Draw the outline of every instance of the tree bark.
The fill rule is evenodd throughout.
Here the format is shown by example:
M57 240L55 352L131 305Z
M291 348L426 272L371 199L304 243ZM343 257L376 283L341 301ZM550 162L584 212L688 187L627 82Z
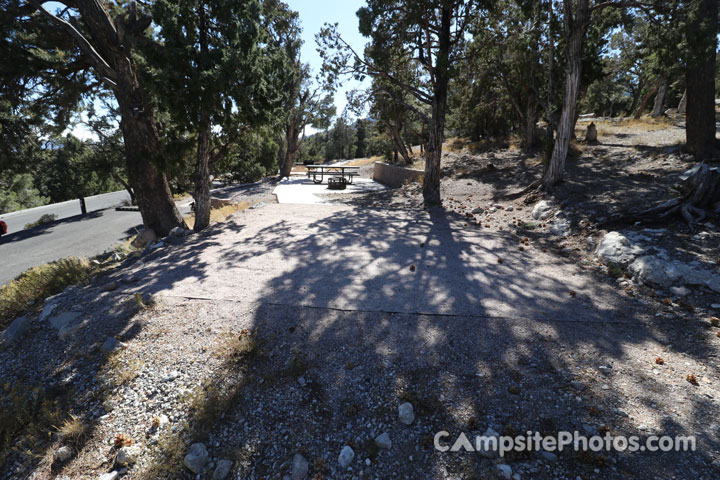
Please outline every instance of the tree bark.
M194 189L195 211L194 231L198 232L203 230L209 225L211 212L210 193L210 177L209 166L211 135L211 117L206 105L206 100L202 97L198 121L198 140L196 166L194 178L195 187ZM200 3L198 11L199 19L199 43L201 55L206 56L208 51L206 11L204 3Z
M714 152L716 141L715 86L715 79L718 5L717 0L696 0L689 8L698 9L692 17L698 20L688 23L687 35L689 50L688 66L686 72L687 99L686 128L687 150L694 155L697 161L702 161L709 158Z
M642 115L646 108L649 101L658 91L662 83L662 77L658 77L653 87L643 98L638 109L637 110L634 115L634 119L639 119Z
M103 3L97 0L77 0L71 3L77 7L89 34L87 38L74 27L43 9L40 2L32 2L35 6L74 38L92 65L96 76L111 87L117 101L121 117L120 126L124 140L128 180L134 192L145 226L161 236L166 236L174 226L186 226L176 207L165 175L158 166L165 163L164 150L156 126L153 108L144 96L144 89L140 82L133 56L132 36L126 32L143 31L149 24L149 17L137 18L134 6L129 9L129 15L112 20Z
M633 91L633 101L627 113L629 115L633 114L637 111L637 107L640 100L640 96L645 83L643 79L640 77L637 87Z
M677 108L679 114L684 114L686 113L687 101L687 88L684 92L683 96L682 96Z
M400 134L400 130L398 126L394 125L390 125L391 134L397 152L402 156L404 164L408 166L411 162L411 159L404 142Z
M206 111L202 113L198 140L196 166L194 178L195 183L193 196L195 203L195 220L193 229L197 232L201 231L209 225L211 213L210 190L210 181L209 162L210 152L211 126L209 116Z
M667 77L662 77L662 80L660 86L656 95L653 109L651 115L652 118L658 118L663 114L664 110L663 108L668 87L668 81Z
M299 149L299 136L300 132L297 126L291 121L286 128L286 147L285 154L280 174L281 178L288 178L290 177L297 153Z
M525 149L533 149L537 143L537 102L535 94L532 91L528 96L524 119L524 136L523 145Z
M544 190L549 191L562 180L568 150L574 127L576 106L581 76L581 60L582 46L586 31L590 21L591 13L589 7L589 0L578 0L575 12L573 12L573 0L564 0L565 20L565 33L568 41L567 50L566 83L563 107L554 148L550 162L541 182Z
M434 72L434 79L431 116L429 123L429 135L426 153L425 170L423 184L423 194L424 202L429 205L441 205L441 199L440 183L442 151L444 140L444 134L449 76L449 55L451 46L452 6L444 2L441 11L440 26L438 34L438 47Z

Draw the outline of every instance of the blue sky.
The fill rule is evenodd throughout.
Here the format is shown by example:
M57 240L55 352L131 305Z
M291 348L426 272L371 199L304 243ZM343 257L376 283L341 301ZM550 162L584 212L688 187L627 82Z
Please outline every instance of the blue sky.
M356 11L365 4L365 0L285 0L288 5L299 14L303 30L302 37L304 41L302 52L303 61L310 64L315 74L320 70L321 61L316 49L315 36L325 23L338 23L339 30L344 39L358 52L362 52L367 40L358 31L358 23ZM341 114L346 104L346 92L358 87L358 83L351 79L345 79L335 96L335 101L338 115Z

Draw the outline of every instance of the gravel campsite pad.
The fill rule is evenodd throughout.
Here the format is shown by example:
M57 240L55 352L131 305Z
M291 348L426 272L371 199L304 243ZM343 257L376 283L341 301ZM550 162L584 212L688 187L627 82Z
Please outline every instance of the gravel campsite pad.
M591 253L603 232L591 226L627 204L630 187L618 170L632 171L646 183L648 203L667 194L674 179L689 165L674 146L674 128L667 128L667 145L651 151L618 142L608 133L571 165L554 207L566 217L534 218L535 203L499 198L527 184L542 170L536 159L506 150L477 154L451 153L445 158L444 209L423 210L418 186L370 194L350 205L258 205L206 230L136 256L105 276L50 299L29 318L29 334L0 350L0 374L4 405L23 402L42 416L58 418L55 430L17 437L0 478L65 479L358 478L377 479L558 478L718 478L720 467L720 340L710 318L718 296L697 288L680 300L621 276L616 281ZM435 434L444 431L449 445L460 435L578 432L582 435L695 435L696 452L511 452L501 459L488 452L441 452L434 447ZM667 235L655 235L659 247L676 254L674 244L694 237L679 224L666 224ZM717 246L702 245L678 252L717 261ZM82 435L72 436L60 425L69 417L83 424Z

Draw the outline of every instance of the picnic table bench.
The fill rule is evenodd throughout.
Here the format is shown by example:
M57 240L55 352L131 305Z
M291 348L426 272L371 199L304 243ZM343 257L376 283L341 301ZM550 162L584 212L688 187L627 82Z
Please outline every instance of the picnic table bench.
M314 183L319 184L323 182L323 177L342 178L342 183L352 184L354 176L359 176L359 167L355 166L329 165L310 165L306 167L307 169L307 177L312 179Z

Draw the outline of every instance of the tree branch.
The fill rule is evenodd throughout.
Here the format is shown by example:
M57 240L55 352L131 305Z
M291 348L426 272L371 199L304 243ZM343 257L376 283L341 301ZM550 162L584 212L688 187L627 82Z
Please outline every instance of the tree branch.
M92 45L88 39L74 26L70 23L58 17L47 10L39 0L31 0L28 2L53 22L61 27L75 39L83 52L87 55L98 70L101 78L114 89L116 85L115 73L111 67Z

